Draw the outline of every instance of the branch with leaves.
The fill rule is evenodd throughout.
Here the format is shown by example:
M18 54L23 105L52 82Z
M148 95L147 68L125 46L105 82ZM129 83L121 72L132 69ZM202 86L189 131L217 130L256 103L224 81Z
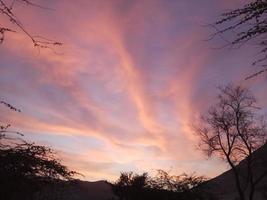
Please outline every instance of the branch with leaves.
M248 41L252 41L262 47L259 53L263 56L253 62L252 65L255 65L259 63L262 63L267 60L267 42L266 38L267 34L267 0L255 0L255 1L244 5L242 8L235 9L228 12L223 13L221 19L210 25L215 31L211 36L210 39L213 39L218 36L222 38L227 44L223 47L228 47L232 48L236 47L238 48L242 46L248 42ZM255 73L245 78L246 79L250 79L263 73L267 71L267 65L261 64L262 68ZM224 36L229 32L235 36L231 39L226 39Z
M7 20L16 27L30 39L34 46L34 47L41 48L48 48L50 49L56 46L60 46L63 44L60 42L54 41L46 38L42 36L35 36L30 33L26 28L24 28L22 21L21 23L15 12L15 5L18 4L24 4L27 6L35 7L43 9L50 9L34 3L32 1L26 0L14 0L9 3L9 4L4 0L0 0L0 16L1 16ZM3 42L5 38L5 34L8 32L17 32L17 31L7 27L2 27L4 26L0 24L0 43L2 43Z

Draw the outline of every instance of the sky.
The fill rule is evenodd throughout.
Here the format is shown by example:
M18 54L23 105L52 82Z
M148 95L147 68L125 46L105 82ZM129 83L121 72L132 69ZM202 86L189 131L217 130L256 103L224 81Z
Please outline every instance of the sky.
M0 46L0 98L20 109L22 113L12 112L1 106L1 122L12 123L12 129L22 132L25 138L38 144L47 145L55 149L63 163L84 175L81 179L90 181L103 179L115 180L122 171L149 172L162 169L178 174L185 172L213 177L228 169L227 165L217 158L207 159L197 147L198 139L191 129L200 115L216 102L217 87L231 83L245 86L253 91L261 107L266 107L266 75L245 82L244 78L256 70L251 64L258 50L254 44L248 44L239 49L219 48L224 45L222 39L207 40L213 31L208 25L218 19L221 13L230 9L239 7L246 1L236 0L132 0L79 0L75 1L65 0L40 0L36 2L51 9L43 9L20 5L15 5L14 10L25 29L33 35L40 35L53 40L62 42L63 46L50 49L35 49L27 36L19 31L7 34L4 42ZM12 26L0 15L0 23Z

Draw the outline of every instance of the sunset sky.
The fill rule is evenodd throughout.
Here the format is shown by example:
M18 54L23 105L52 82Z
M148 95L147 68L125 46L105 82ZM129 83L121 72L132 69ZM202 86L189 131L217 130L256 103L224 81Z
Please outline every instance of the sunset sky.
M209 41L208 39L213 30L206 25L219 18L220 13L239 6L248 1L235 0L88 0L38 0L39 4L54 9L50 10L17 5L14 11L26 29L33 35L40 35L64 43L62 47L57 47L52 50L44 49L38 51L27 37L17 29L18 33L8 33L3 44L0 45L0 98L21 109L21 113L11 112L5 107L0 108L1 113L0 120L12 124L12 128L25 134L25 138L40 144L48 145L57 151L64 164L84 175L84 180L116 179L121 171L150 172L157 169L169 170L173 173L193 172L210 177L217 175L227 169L227 165L217 159L207 160L197 148L198 141L191 128L200 114L216 101L217 86L231 83L244 85L251 89L259 101L261 107L267 107L266 74L250 81L243 80L246 76L256 71L251 65L259 49L253 44L248 44L240 49L218 48L225 44L219 38ZM0 23L12 26L0 15Z

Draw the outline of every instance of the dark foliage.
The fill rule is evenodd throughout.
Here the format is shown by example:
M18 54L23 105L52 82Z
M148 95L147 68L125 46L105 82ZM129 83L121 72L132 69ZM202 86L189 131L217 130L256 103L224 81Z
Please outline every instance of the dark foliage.
M31 199L37 192L41 193L44 188L49 187L56 184L63 183L67 180L71 180L75 172L73 171L69 171L66 166L62 165L56 157L54 152L50 148L43 146L36 145L32 143L27 143L21 140L16 139L12 138L12 139L6 137L2 134L0 141L0 199L12 200L19 199Z
M54 151L48 147L44 146L36 145L33 143L28 143L21 138L22 134L10 130L10 124L0 126L0 199L11 200L46 199L42 197L47 196L43 191L53 188L59 189L68 183L77 172L69 171L67 167L61 164L59 160L57 159ZM1 101L3 105L14 111L21 112L17 108L5 102ZM51 196L48 198L51 200Z
M217 36L223 37L227 33L229 32L235 36L231 39L223 39L227 42L226 46L233 47L240 47L249 41L253 41L262 47L259 53L263 56L253 62L253 65L263 62L267 59L267 42L266 38L267 28L267 0L256 0L252 2L245 5L241 8L235 9L228 12L222 14L222 18L210 26L216 29L215 30L214 34L211 35L211 39ZM261 69L254 74L251 75L246 78L247 79L254 77L262 73L267 71L266 64L263 64Z
M139 175L132 172L128 172L121 173L119 178L112 186L113 193L117 196L119 200L145 200L150 199L157 200L181 200L212 199L209 195L198 189L198 186L204 182L205 178L203 177L199 177L194 175L190 176L185 174L178 176L172 176L160 169L155 177L149 177L147 173Z

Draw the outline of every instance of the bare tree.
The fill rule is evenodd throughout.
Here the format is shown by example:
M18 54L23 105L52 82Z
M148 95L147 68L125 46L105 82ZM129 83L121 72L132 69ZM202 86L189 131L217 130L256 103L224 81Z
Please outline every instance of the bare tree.
M256 186L258 185L267 172L265 170L262 174L257 174L253 171L253 167L257 161L258 158L251 154L266 142L266 125L262 117L258 117L256 110L260 109L256 105L256 101L253 95L248 90L238 86L237 87L231 86L226 86L219 89L221 93L218 97L218 103L210 109L206 115L202 117L201 121L202 125L196 127L195 132L200 138L200 147L209 157L213 155L220 157L227 162L230 166L234 175L237 190L240 200L244 200L246 199L253 200ZM241 171L237 165L245 158L245 170Z
M0 0L0 17L2 17L11 23L10 24L10 25L14 25L18 29L16 30L15 30L9 27L7 27L0 23L0 43L2 43L3 42L5 38L5 34L8 32L15 32L19 31L26 35L31 41L33 43L34 47L41 48L53 48L54 46L58 46L62 45L62 43L48 39L43 36L36 35L32 35L24 26L22 22L20 21L16 12L16 4L24 4L25 6L29 6L35 8L43 9L47 9L52 10L49 8L47 8L33 2L34 1L28 0Z
M260 45L262 48L258 54L264 55L252 63L254 64L261 63L267 59L267 42L266 38L267 30L267 0L254 0L253 2L246 4L241 8L235 9L228 12L223 13L221 19L210 25L216 30L211 36L211 40L218 35L226 41L226 46L231 47L240 47L249 41L253 41ZM267 72L267 65L263 63L262 68L255 73L245 78L248 79L254 77L262 73ZM223 37L229 32L233 35L232 39L227 38Z

